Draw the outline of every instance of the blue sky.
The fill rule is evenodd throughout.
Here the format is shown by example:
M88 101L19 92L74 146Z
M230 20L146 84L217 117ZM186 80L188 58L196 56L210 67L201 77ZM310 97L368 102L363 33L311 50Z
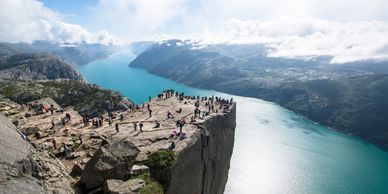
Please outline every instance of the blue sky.
M92 43L113 44L124 44L130 42L142 40L160 40L172 38L191 39L207 44L212 43L260 43L272 47L271 56L300 58L323 55L329 55L334 56L334 62L338 63L361 60L375 59L379 60L388 58L387 50L388 46L388 1L384 0L216 0L42 0L3 0L0 9L0 41L17 42L31 42L37 40L74 43L83 41Z

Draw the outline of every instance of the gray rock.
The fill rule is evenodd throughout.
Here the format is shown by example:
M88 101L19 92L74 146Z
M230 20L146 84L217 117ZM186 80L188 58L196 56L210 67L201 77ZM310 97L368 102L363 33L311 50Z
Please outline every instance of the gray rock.
M149 167L148 167L144 165L133 165L130 171L131 175L139 175L144 173L149 172Z
M103 190L105 194L133 194L139 191L145 186L145 184L144 180L137 178L136 179L132 179L125 181L115 179L111 179L106 181L103 187Z
M38 180L31 176L36 176L39 172L39 165L33 160L31 148L29 144L24 140L21 137L16 131L16 127L12 124L10 120L1 114L0 115L0 161L0 193L45 193L43 189L40 185Z
M35 133L40 131L39 127L34 126L32 127L26 127L21 129L20 131L24 133L24 134L28 136L34 134L35 134Z
M87 163L81 176L81 182L89 189L93 189L98 187L102 185L106 179L116 179L125 180L129 178L130 174L130 168L133 164L137 155L141 151L128 139L124 140L120 141L105 145L106 146L101 147Z

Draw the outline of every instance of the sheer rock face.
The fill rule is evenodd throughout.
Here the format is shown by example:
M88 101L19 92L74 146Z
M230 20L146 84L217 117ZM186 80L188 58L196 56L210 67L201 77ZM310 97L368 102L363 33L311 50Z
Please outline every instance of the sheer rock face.
M192 138L189 146L178 154L176 163L171 169L171 179L168 187L166 193L172 194L177 193L194 194L198 193L207 194L222 194L227 180L230 163L230 159L232 154L234 143L234 136L236 124L236 105L234 104L230 112L226 114L214 116L207 120L199 126L202 129L200 133L197 133L196 138Z
M81 182L83 182L88 189L93 189L99 187L105 180L110 179L114 179L125 180L129 178L130 174L129 170L133 164L138 153L139 153L139 149L128 139L120 141L110 144L108 144L102 147L97 151L86 165L82 173Z

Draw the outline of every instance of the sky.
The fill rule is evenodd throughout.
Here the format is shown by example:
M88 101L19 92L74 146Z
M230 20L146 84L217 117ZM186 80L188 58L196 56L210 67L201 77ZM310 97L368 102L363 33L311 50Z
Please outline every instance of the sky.
M31 42L37 40L43 40L74 43L81 42L109 44L121 44L143 40L158 40L174 38L197 40L205 44L218 43L240 44L253 43L265 44L272 49L268 56L275 57L304 58L323 55L333 56L332 63L340 63L364 60L388 60L388 1L384 0L41 0L2 0L0 11L0 41L13 42Z

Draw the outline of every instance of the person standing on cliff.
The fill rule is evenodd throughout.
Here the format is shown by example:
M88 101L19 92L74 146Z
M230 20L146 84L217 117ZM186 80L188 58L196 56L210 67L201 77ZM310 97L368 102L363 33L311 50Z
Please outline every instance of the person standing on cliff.
M148 109L149 114L149 118L151 118L152 114L152 110L150 109Z
M139 125L140 129L140 132L143 132L142 127L143 129L143 123L141 121Z
M135 122L133 122L134 131L138 130L137 129L137 123Z
M116 122L115 127L117 134L119 131L119 126L118 122Z

